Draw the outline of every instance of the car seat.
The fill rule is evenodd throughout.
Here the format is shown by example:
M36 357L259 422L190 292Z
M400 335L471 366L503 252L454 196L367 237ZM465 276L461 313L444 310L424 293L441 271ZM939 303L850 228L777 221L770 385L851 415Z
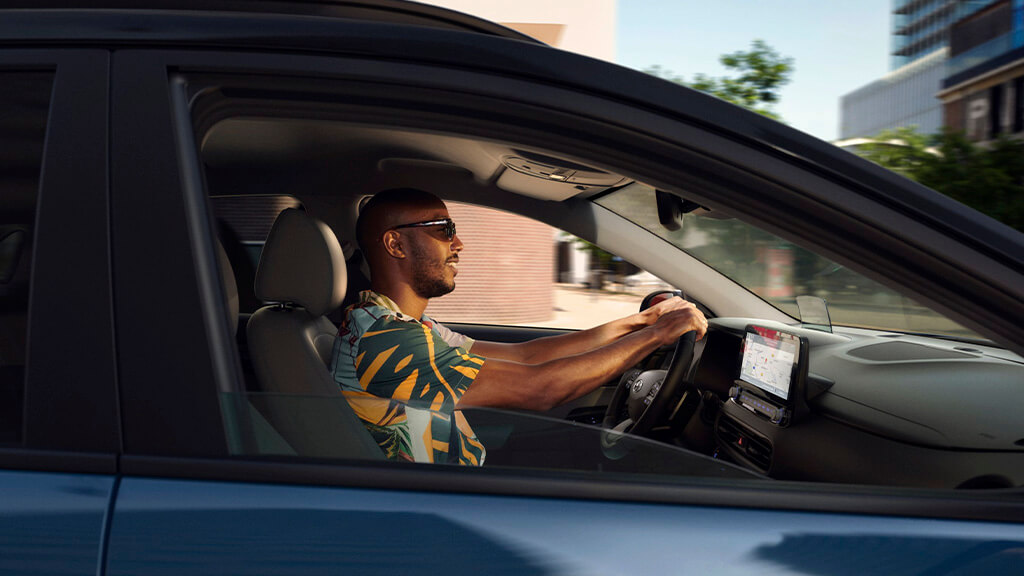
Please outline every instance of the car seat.
M324 315L340 306L345 296L347 277L344 256L336 236L326 224L297 209L288 208L278 216L265 243L256 272L255 293L260 300L271 303L254 312L247 323L247 338L256 378L257 393L250 394L250 400L300 456L331 458L383 459L383 453L346 401L328 369L337 329Z

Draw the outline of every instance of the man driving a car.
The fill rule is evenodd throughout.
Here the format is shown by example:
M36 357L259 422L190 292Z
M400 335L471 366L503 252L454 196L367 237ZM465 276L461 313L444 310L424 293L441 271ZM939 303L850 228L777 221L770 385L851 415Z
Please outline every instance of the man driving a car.
M408 188L380 191L364 205L356 222L357 239L371 271L371 289L361 292L358 302L346 309L332 357L331 370L346 399L386 455L391 460L482 465L486 451L459 410L470 406L544 411L587 394L664 345L672 344L684 333L695 330L699 340L708 328L706 318L694 305L678 297L667 299L645 310L590 329L515 344L478 341L452 331L424 314L429 300L454 290L462 244L444 202L429 192Z

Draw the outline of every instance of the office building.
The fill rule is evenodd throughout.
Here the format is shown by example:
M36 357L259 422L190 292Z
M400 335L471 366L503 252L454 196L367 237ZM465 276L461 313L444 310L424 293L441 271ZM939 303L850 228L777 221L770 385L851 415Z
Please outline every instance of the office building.
M938 131L943 124L943 104L936 96L947 73L946 65L950 52L950 34L954 23L996 3L991 0L893 0L890 64L891 71L882 78L844 95L840 101L840 121L839 136L841 140L873 136L880 131L915 125L920 132L931 133Z
M953 129L964 131L971 140L981 142L988 141L1002 134L1020 135L1024 130L1024 0L1000 0L954 24L951 32L950 57L947 66L947 75L938 94L943 103L945 123Z
M929 133L938 131L942 124L942 103L935 96L944 77L948 48L944 47L890 72L878 80L842 96L840 100L840 121L839 136L841 140L874 136L882 131L907 126L916 126L920 132Z
M892 0L892 45L890 70L896 70L928 56L941 49L949 46L951 28L954 23L994 3L990 0Z

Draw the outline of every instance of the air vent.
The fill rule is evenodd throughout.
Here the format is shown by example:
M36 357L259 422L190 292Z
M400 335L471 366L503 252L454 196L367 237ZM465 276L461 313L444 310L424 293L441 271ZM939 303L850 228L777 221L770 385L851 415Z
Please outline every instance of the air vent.
M770 442L748 430L730 418L724 416L719 419L716 434L721 444L729 447L731 451L739 455L763 472L767 472L771 465L772 449Z

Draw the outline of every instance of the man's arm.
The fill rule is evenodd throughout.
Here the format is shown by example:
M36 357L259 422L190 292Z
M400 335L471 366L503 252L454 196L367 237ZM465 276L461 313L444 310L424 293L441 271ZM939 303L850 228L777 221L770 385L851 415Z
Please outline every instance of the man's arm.
M521 343L505 343L477 341L472 345L472 352L489 359L507 360L523 364L539 364L556 359L583 353L605 346L625 336L655 323L660 316L672 310L691 308L695 310L694 305L678 297L674 297L662 301L642 312L627 316L590 329L537 339Z
M613 375L621 373L661 346L674 342L684 333L695 329L701 338L706 330L706 318L692 305L667 312L661 315L655 324L632 332L604 346L582 353L537 364L527 364L494 358L487 359L473 382L458 403L458 407L481 406L501 408L517 408L544 411L587 394L605 382Z

